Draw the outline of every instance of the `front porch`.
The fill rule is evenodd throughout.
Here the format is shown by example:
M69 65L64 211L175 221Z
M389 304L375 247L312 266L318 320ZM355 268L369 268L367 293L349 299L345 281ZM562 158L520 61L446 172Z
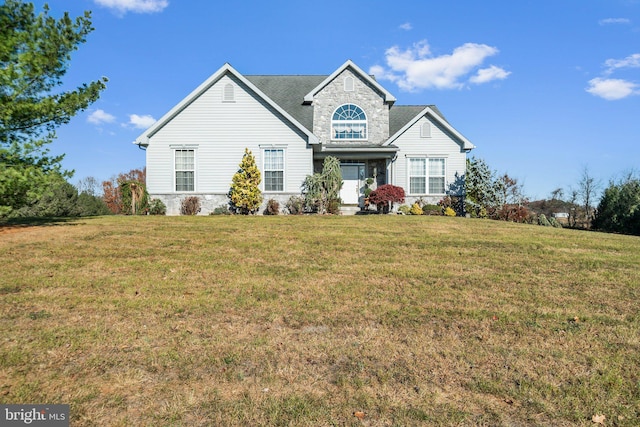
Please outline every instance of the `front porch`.
M390 165L397 151L396 147L367 146L361 145L332 145L323 145L319 152L314 153L314 172L321 172L324 159L329 156L337 157L340 161L343 184L340 194L343 215L361 211L365 206L365 199L371 191L375 190L378 186L390 183Z

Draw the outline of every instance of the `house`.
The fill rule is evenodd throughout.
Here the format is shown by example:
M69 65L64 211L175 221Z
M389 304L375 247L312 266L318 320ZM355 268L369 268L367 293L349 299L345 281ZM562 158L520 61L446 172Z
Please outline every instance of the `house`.
M456 192L466 168L466 154L475 147L448 122L434 105L408 106L396 105L396 98L371 76L349 60L329 75L243 75L227 63L223 66L136 139L134 143L146 150L147 186L150 197L161 199L167 207L167 214L179 214L182 200L188 196L199 196L203 215L228 202L229 185L247 147L251 150L262 173L261 189L265 199L277 199L283 207L292 195L299 195L306 176L320 171L325 156L340 158L344 184L340 194L343 205L362 206L366 179L372 177L374 186L389 184L404 187L408 204L417 199L435 203L447 194Z

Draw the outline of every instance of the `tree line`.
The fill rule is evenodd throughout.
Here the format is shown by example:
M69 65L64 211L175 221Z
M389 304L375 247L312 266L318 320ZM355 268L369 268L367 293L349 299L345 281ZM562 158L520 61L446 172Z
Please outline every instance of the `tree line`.
M466 174L463 180L465 188L464 211L471 217L530 223L543 223L556 216L563 218L564 225L573 228L588 229L609 232L640 235L640 178L633 172L629 172L621 180L611 180L600 196L603 186L601 181L592 175L588 168L583 169L577 182L566 189L556 188L547 199L531 201L525 194L523 187L518 181L507 174L500 174L490 168L484 160L473 157L467 160Z

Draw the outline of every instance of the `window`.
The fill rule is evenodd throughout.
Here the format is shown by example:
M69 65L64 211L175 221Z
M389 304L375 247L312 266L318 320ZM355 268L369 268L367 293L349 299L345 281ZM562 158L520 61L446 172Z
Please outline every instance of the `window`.
M420 133L421 131L420 136L423 138L430 138L431 136L431 124L428 122L421 124Z
M175 192L190 192L195 190L195 182L194 178L195 172L195 150L181 149L177 149L175 152Z
M264 149L264 188L267 192L271 191L275 192L278 191L284 191L284 149Z
M346 76L344 80L344 91L345 91L349 92L354 91L354 81L353 77L349 76Z
M337 108L333 115L331 124L332 128L332 138L339 140L362 140L367 139L367 120L364 111L358 106L351 104L346 104Z
M223 102L234 102L235 100L234 88L233 84L229 83L228 83L224 86L223 93Z
M429 194L445 194L445 158L429 158Z
M445 194L445 158L409 158L409 194Z
M426 179L427 181L426 172L426 158L409 158L409 194L426 194Z

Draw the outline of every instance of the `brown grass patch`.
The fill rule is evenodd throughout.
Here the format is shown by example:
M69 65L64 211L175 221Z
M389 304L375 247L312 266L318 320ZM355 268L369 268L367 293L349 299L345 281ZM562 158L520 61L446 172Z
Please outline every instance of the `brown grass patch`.
M604 413L610 425L636 426L640 412L639 290L640 238L453 218L377 216L345 217L104 217L0 235L0 258L6 266L0 286L0 327L7 332L0 340L0 403L71 403L72 425L553 425L592 425L591 416ZM367 414L363 419L352 416L357 410Z

